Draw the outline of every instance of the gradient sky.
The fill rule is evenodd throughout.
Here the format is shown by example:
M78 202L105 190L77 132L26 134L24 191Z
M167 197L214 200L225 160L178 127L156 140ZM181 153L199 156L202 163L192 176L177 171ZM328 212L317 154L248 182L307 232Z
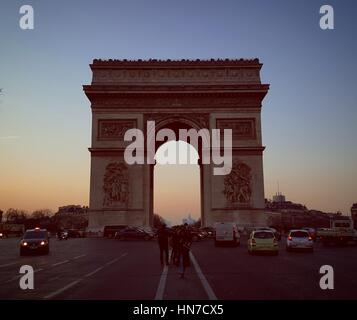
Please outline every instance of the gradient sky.
M237 1L207 0L193 1L147 0L137 1L24 1L2 0L0 6L0 88L4 88L0 100L0 209L15 207L30 210L47 207L54 209L61 205L76 203L88 204L90 158L87 149L90 145L91 116L89 102L82 91L82 85L91 82L91 72L89 66L93 58L141 59L224 58L259 58L264 64L262 71L262 82L271 84L271 88L263 103L262 116L263 144L267 146L264 156L265 192L268 199L276 192L278 179L282 190L290 200L306 204L310 208L347 213L353 202L357 202L357 92L356 88L357 54L357 1L339 0L260 1L256 0ZM194 166L186 168L172 166L157 169L155 173L155 211L171 220L191 212L196 218L199 214L198 168ZM32 4L35 12L35 30L25 32L19 28L19 7L24 4ZM333 5L335 12L335 30L324 31L319 28L319 7L327 3ZM188 199L184 206L178 205L178 197Z

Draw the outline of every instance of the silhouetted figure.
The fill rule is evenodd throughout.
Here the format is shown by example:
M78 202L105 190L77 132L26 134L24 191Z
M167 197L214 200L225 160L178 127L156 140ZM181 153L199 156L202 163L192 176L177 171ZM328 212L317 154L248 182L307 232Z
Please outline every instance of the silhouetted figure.
M184 276L186 268L190 266L190 260L189 253L192 242L192 238L191 233L188 227L187 223L185 223L179 230L178 234L179 240L178 246L179 262L179 269L180 279L184 278Z
M158 240L160 251L160 261L163 266L164 264L164 253L165 255L165 259L166 265L169 265L169 232L167 229L165 224L162 224L159 230L158 231Z
M171 236L171 245L172 249L171 256L171 263L177 265L175 266L179 266L179 241L180 239L179 234L179 230L180 229L176 228L175 229Z

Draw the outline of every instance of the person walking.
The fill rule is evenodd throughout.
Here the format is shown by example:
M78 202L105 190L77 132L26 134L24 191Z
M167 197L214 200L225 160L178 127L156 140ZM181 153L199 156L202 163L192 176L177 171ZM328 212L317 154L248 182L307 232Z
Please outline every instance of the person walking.
M166 225L167 224L163 223L158 231L158 242L160 250L160 260L162 267L164 264L164 254L165 256L165 261L166 265L169 265L169 233L166 227Z
M189 253L192 242L192 237L187 223L185 223L180 229L178 232L178 238L179 236L178 244L179 266L179 271L180 279L183 279L184 277L185 272L186 268L190 266L190 258Z
M179 228L175 228L172 233L171 238L171 244L172 250L171 252L170 263L175 265L178 266L179 264Z

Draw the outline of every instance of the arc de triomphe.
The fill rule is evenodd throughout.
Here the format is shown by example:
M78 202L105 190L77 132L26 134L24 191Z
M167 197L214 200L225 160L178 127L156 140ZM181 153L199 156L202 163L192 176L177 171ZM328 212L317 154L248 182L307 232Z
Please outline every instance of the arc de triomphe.
M151 120L155 121L156 131L166 127L176 131L180 128L206 129L232 129L233 145L232 151L233 165L231 173L227 175L213 175L213 165L200 163L201 195L201 216L203 225L210 226L217 221L235 221L242 226L265 225L267 220L264 211L263 152L261 128L261 113L262 101L269 89L269 85L260 83L260 70L262 66L258 59L248 60L227 60L182 60L178 61L144 60L131 61L127 60L94 60L90 66L93 73L92 84L84 86L84 91L91 103L92 120L91 170L90 181L89 230L99 230L108 225L148 225L152 224L153 208L153 164L138 164L128 165L123 158L125 147L130 143L123 140L126 129L137 128L147 133L147 121ZM172 199L173 205L179 199Z

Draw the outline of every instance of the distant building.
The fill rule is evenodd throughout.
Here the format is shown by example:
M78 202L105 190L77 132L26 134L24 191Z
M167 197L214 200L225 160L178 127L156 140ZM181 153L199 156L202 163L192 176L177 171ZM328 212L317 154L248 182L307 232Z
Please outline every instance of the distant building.
M353 216L357 217L357 203L354 203L351 208L351 215L353 218Z
M274 226L285 231L293 228L310 227L330 227L330 220L340 215L337 213L328 213L316 210L312 210L308 209L305 205L298 203L287 201L285 196L281 193L277 193L273 198L273 200L267 200L265 204L266 212L268 216L268 222L270 226Z
M88 224L88 207L79 205L69 205L63 206L58 208L58 212L55 215L58 225L64 228L69 229L73 228L78 229L85 229Z
M285 197L282 193L278 192L277 194L273 196L273 202L275 203L279 203L286 202L286 198Z

